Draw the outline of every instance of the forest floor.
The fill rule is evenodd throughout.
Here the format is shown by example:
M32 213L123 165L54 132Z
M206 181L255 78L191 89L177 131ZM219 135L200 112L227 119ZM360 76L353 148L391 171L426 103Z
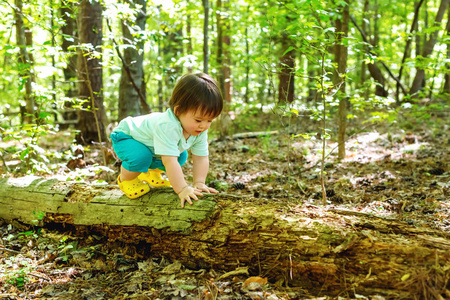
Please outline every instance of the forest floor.
M410 126L406 129L395 126L373 128L351 136L346 145L347 157L339 163L334 152L325 159L327 204L323 205L320 175L321 141L293 138L282 130L265 135L212 141L210 148L210 167L209 183L223 193L253 199L264 199L278 206L280 202L288 203L292 213L314 207L318 210L344 209L398 219L413 225L431 228L450 233L450 131L447 117L436 121ZM119 243L108 243L102 236L94 235L81 237L68 230L51 228L36 228L18 224L6 224L0 220L0 298L11 299L240 299L389 299L379 295L358 295L348 291L334 298L325 294L313 295L303 289L301 296L287 286L280 287L261 278L238 273L218 279L224 273L211 269L191 270L177 262L147 255L136 246ZM85 152L84 159L61 163L55 172L58 177L68 178L87 182L102 179L114 185L118 169L112 162L108 167L113 171L100 171L94 163L102 164L100 152L94 147ZM58 138L46 138L44 145L62 152L69 150L71 140L63 133L58 133ZM314 130L314 123L303 127L303 131ZM191 176L189 163L185 168L187 179ZM336 148L336 143L329 142L328 149ZM411 299L422 299L418 296L411 295ZM448 280L450 270L446 270ZM10 175L3 171L2 176Z

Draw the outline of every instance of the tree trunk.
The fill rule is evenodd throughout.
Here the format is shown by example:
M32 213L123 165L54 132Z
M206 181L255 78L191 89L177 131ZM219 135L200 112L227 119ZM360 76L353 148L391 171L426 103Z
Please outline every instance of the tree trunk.
M415 34L415 47L414 51L415 53L415 57L416 57L420 56L422 51L421 50L421 46L422 42L421 35L417 34L416 36ZM421 29L418 23L417 27L417 31L420 32ZM425 11L426 9L426 3L428 2L425 2Z
M388 93L384 86L386 81L381 71L376 64L369 64L368 66L369 72L376 83L375 91L375 95L383 97L387 97ZM379 17L378 6L378 0L375 0L373 18L374 20L373 36L371 40L372 47L378 47L379 41L379 34L378 21Z
M443 92L449 95L450 95L450 43L447 43L447 61L446 66L447 72L446 72L444 77L445 79L443 87ZM450 36L450 6L449 6L447 14L447 22L446 31L448 36Z
M410 53L410 46L412 42L412 34L416 31L417 31L419 16L420 8L425 0L420 0L420 2L415 2L415 7L414 16L410 31L410 35L411 35L407 40L405 47L401 64L398 77L399 81L401 81L404 64ZM400 105L400 88L399 83L397 83L396 92L396 103Z
M410 91L410 95L414 95L419 92L422 88L422 83L425 79L425 70L420 66L416 68L416 75L413 81ZM429 40L425 44L422 51L422 58L426 58L432 53L438 37L439 30L435 30L430 36ZM434 22L434 26L441 27L441 23L445 12L450 2L450 0L442 0Z
M294 83L295 75L294 77L295 67L295 50L290 50L282 55L280 59L280 71L278 76L279 80L278 91L278 101L281 103L292 103L294 100ZM281 41L282 45L282 51L287 51L291 44L287 36L283 34L283 37Z
M423 27L423 29L425 29L429 28L429 18L430 16L428 11L429 5L428 6L428 1L425 1L424 8ZM425 45L429 37L430 33L424 33L421 38L422 40L421 45ZM419 56L421 53L422 52L419 52Z
M56 34L54 30L53 29L55 25L55 11L56 11L52 6L52 0L49 0L48 4L51 9L50 14L50 18L49 22L50 30L49 30L51 38L51 45L52 47L56 47ZM58 122L58 116L56 112L57 108L57 97L55 92L52 96L51 108L55 111L52 113L54 122ZM51 87L52 91L56 91L56 75L57 74L53 73L51 78ZM51 56L51 64L52 68L56 70L56 63L55 56Z
M231 63L230 54L231 56L230 47L231 43L230 30L230 21L229 17L230 11L230 5L229 0L224 0L224 4L223 7L225 11L225 15L222 25L224 26L225 32L222 37L223 39L223 62L222 71L224 78L224 99L226 103L231 104L231 87L232 89L231 82L232 84L231 77Z
M163 111L165 96L163 84L164 82L164 72L163 74L162 72L161 77L158 81L158 86L157 90L158 96L158 105L160 109L161 113ZM158 43L158 57L161 61L165 61L164 60L163 41L160 38L157 43Z
M93 1L83 0L79 5L78 20L79 38L81 44L91 44L93 48L87 49L82 49L78 57L79 93L79 98L87 101L82 105L85 109L80 111L78 127L80 131L76 138L78 143L87 144L94 142L106 141L106 137L104 124L106 123L106 115L104 111L103 102L102 60L101 56L102 36L102 7L98 1Z
M189 6L190 0L187 0L186 2L187 10L186 29L186 34L188 41L187 45L187 49L186 54L189 55L193 55L192 36L191 24L192 24L191 18L191 14L189 8ZM188 67L188 73L192 73L193 71L192 64L193 63L189 62Z
M209 28L209 0L203 0L204 16L203 40L203 71L204 73L208 73L209 61L209 48L208 44Z
M225 5L222 5L222 0L217 0L216 4L216 8L217 40L217 61L218 69L221 70L217 75L220 88L225 101L223 110L218 120L219 138L223 138L229 134L229 130L231 126L232 121L228 113L230 108L231 100L231 75L229 54L230 56L229 48L230 44L229 27L229 22L228 17L223 17L223 15L229 15L227 11L223 14L223 11L230 9L226 0L224 2ZM224 35L224 29L226 30Z
M63 35L61 47L66 56L67 66L63 70L65 84L69 87L64 89L65 91L65 96L73 100L77 95L78 90L76 85L77 73L77 52L70 49L70 47L76 45L77 29L72 2L68 2L61 6L60 11L61 17L64 22L64 24L61 29ZM67 111L63 111L63 119L66 121L77 121L78 117L76 112L72 110L74 102L68 101L63 104Z
M225 5L222 5L222 0L217 0L216 5L217 42L217 61L218 67L221 71L217 75L220 88L222 92L225 102L229 104L231 103L231 86L230 53L229 49L231 41L229 34L230 29L228 16L229 12L229 4L227 0L223 1ZM223 33L225 28L225 34Z
M183 28L181 22L177 27L176 31L170 32L169 37L167 40L168 45L165 49L167 50L166 56L171 58L175 58L176 61L183 56ZM176 82L176 79L180 77L183 73L183 65L177 65L173 60L169 63L173 66L169 70L167 78L171 81L171 86L175 85L172 83Z
M334 75L334 83L338 88L339 92L335 94L339 101L339 112L338 116L339 120L338 141L338 156L341 160L345 158L346 121L347 117L346 101L347 103L345 76L347 72L347 65L348 49L343 43L343 39L347 38L349 27L349 0L346 0L346 4L342 8L342 16L336 20L336 28L337 36L335 48L335 61L337 64L337 69Z
M317 65L308 60L307 61L307 75L308 73L307 86L308 90L307 101L308 102L314 101L316 98L317 91L315 78L317 74Z
M389 96L387 90L384 89L386 80L378 66L374 64L368 64L368 69L371 76L375 81L376 83L375 91L375 95L383 97ZM362 38L366 43L370 43L366 34L359 26L354 18L350 16L351 21L360 33L362 37ZM385 64L382 65L387 69L392 78L393 77L392 73L389 70ZM377 55L375 54L369 49L369 53L373 54L371 55ZM400 87L404 87L401 84ZM396 79L395 76L394 79Z
M26 104L24 110L24 114L22 118L24 123L33 123L35 118L34 114L35 112L35 100L32 94L32 87L33 75L31 71L32 69L32 59L27 49L27 45L26 30L23 19L23 4L22 0L15 0L15 4L14 15L16 31L16 43L20 50L19 51L18 61L20 65L19 66L19 76L26 81L24 85L25 89L24 98Z
M371 295L375 293L385 296L412 299L411 295L422 295L425 288L417 282L425 275L444 296L449 275L450 251L449 234L426 227L410 226L405 222L363 213L319 207L313 205L291 206L289 210L281 209L279 204L264 200L245 199L226 195L205 196L191 206L181 209L178 198L171 189L152 189L150 193L136 200L130 200L116 187L96 187L29 176L20 178L5 178L0 180L0 217L9 222L22 222L39 226L61 224L66 228L74 228L79 235L97 233L103 234L111 241L147 245L153 257L161 256L178 261L191 268L208 268L230 271L243 266L249 268L250 273L266 277L271 281L291 287L307 288L311 292L325 292L336 295L350 291L359 294ZM44 212L43 220L37 220L33 212Z
M385 84L386 80L383 75L380 69L374 64L368 64L369 73L370 73L372 78L375 80L376 84L375 91L375 95L383 97L387 97L389 93L388 92L385 88Z
M374 20L373 24L374 24L373 36L371 42L372 46L377 47L378 47L379 41L379 30L378 21L379 17L378 4L378 0L375 0L374 7L373 20Z
M369 93L369 88L366 84L366 73L367 71L365 59L361 59L361 69L360 84L361 86L364 90L364 98L367 102L368 101ZM370 28L370 26L367 26L366 21L369 15L369 0L364 0L363 19L361 23L361 28L363 32L367 33L367 28ZM361 55L365 55L364 53Z
M250 101L250 69L251 63L250 50L249 35L248 26L248 22L245 28L245 36L244 34L245 40L245 55L246 59L245 72L245 80L244 85L245 87L244 102L248 104ZM246 16L250 16L250 4L247 4Z
M141 97L146 98L141 92L142 85L145 84L143 66L144 48L144 44L142 41L136 40L135 36L130 29L135 24L140 30L144 31L146 22L146 0L140 0L135 3L134 1L127 0L131 7L136 10L136 4L143 6L137 12L136 19L134 24L125 20L122 21L122 28L124 43L129 46L125 48L123 54L123 64L119 90L119 112L118 116L120 121L128 116L137 116L141 115Z
M216 15L217 37L217 61L218 69L221 70L217 75L217 79L222 95L225 95L225 80L223 72L223 59L224 61L223 46L224 41L223 39L223 35L222 12L222 0L217 0L216 3Z

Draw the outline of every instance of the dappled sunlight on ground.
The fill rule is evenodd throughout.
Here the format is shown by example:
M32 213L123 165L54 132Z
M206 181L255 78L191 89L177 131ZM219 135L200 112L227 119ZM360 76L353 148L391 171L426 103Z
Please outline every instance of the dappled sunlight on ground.
M382 220L393 220L419 228L439 230L444 236L450 232L450 167L449 132L443 132L436 136L418 129L412 134L390 128L388 133L373 131L356 134L346 142L347 156L342 162L337 159L337 142L328 141L324 165L326 202L324 206L320 174L322 140L304 140L280 131L261 136L211 141L210 147L210 169L207 184L220 190L222 199L243 200L272 206L284 221L301 224L306 228L331 224L344 228L356 220L358 215L376 216ZM7 294L14 299L46 297L57 299L73 299L74 295L80 299L142 299L181 297L188 299L211 299L212 292L220 290L222 294L216 299L299 299L295 295L306 295L307 289L298 290L282 288L270 282L263 290L259 284L254 292L241 289L247 276L237 273L233 279L216 280L227 275L210 270L191 270L178 263L150 257L135 245L107 243L102 236L92 235L85 238L81 247L79 238L43 229L35 238L36 230L19 224L3 224L0 248L4 247L13 252L0 255L2 272L0 294ZM68 155L64 158L54 162L54 174L37 173L38 176L95 185L108 185L114 190L120 164L112 158L104 168L102 153L107 153L97 145L86 147L73 147L70 134L61 133L55 136L56 141L46 140L52 148ZM188 182L192 182L192 165L189 161L183 168ZM251 215L254 209L248 205L235 212ZM365 229L360 232L370 240L378 238ZM19 142L2 143L0 147L20 147ZM295 238L307 241L315 238L303 234ZM18 288L17 280L23 280L27 289ZM7 162L16 160L6 152L5 158ZM346 217L337 219L333 213L338 211ZM11 166L19 168L19 163Z

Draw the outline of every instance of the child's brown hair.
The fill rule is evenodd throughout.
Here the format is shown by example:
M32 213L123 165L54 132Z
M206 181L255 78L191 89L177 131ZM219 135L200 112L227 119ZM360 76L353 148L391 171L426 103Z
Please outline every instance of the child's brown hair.
M175 112L176 107L176 115L178 116L188 111L193 109L213 118L219 116L223 108L223 98L217 83L212 77L204 73L195 73L191 74L186 74L181 77L176 84L172 93L171 99L169 101L170 108Z

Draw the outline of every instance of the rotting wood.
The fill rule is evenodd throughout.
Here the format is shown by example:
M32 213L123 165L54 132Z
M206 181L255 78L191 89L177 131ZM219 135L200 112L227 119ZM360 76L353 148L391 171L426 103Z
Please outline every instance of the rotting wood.
M262 199L228 199L227 195L206 195L192 206L181 209L178 198L171 189L154 189L147 195L136 200L127 199L118 188L113 186L99 187L29 176L22 178L5 178L0 181L0 217L9 222L35 223L37 219L33 212L45 212L41 225L56 223L70 224L76 227L78 233L101 233L110 240L138 244L146 243L153 256L162 256L178 261L191 268L213 268L230 272L240 267L248 267L250 274L257 274L282 284L337 294L349 289L361 294L369 294L376 290L390 296L406 296L411 292L407 281L402 281L404 275L413 274L416 269L439 269L438 276L450 277L450 247L449 234L428 228L411 226L402 221L343 211L308 205L293 209L284 204Z
M215 142L225 139L226 140L235 140L251 138L263 137L265 136L276 135L280 133L278 130L274 130L276 131L271 131L251 132L247 132L234 134L230 136L227 136L223 138L219 138L212 141Z
M179 201L170 188L153 190L147 195L136 200L130 200L115 186L92 186L70 182L64 182L53 179L49 180L33 176L18 178L0 179L0 217L8 221L15 220L29 224L36 222L37 218L33 212L45 212L45 218L40 222L47 223L52 222L79 225L143 226L158 229L167 228L176 232L189 233L193 222L200 222L213 213L216 202L209 197L204 197L193 206L183 209L179 206Z

